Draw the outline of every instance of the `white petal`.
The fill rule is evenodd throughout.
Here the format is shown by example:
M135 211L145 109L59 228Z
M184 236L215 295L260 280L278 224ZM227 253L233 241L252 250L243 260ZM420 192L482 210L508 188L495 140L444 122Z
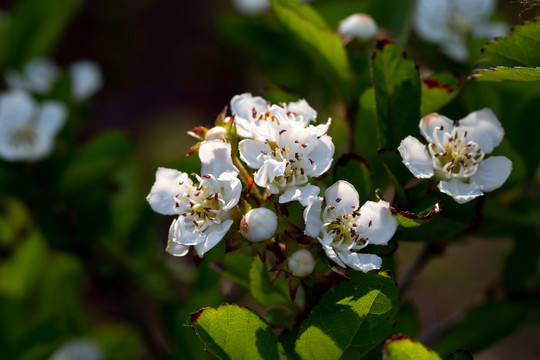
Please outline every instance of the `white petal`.
M195 245L195 249L199 257L203 257L206 252L207 252L220 242L223 238L233 223L233 220L226 220L220 224L216 224L209 227L205 232L207 237L205 241L197 245Z
M279 198L279 203L286 203L292 201L298 201L304 206L308 206L308 201L307 203L309 197L317 196L320 191L319 187L309 184L301 187L291 187L287 188L283 194Z
M344 263L353 269L358 271L367 272L373 270L379 269L382 264L382 260L379 256L371 254L356 253L352 252L347 253L343 252L338 252L337 254Z
M392 237L397 229L398 223L396 219L392 214L389 203L385 201L371 202L373 201L367 201L360 209L359 211L361 215L356 221L360 229L361 227L364 231L369 228L368 237L369 244L380 245L386 245ZM371 227L369 225L371 221Z
M454 124L453 121L444 116L440 115L436 113L431 113L422 118L420 121L419 127L422 135L428 142L432 142L441 143L437 140L442 138L442 134L445 132L451 133ZM436 128L441 128L439 127L443 126L443 130L436 130ZM436 132L434 137L434 131Z
M509 34L510 28L508 24L504 22L491 22L489 23L482 23L477 26L473 28L473 35L478 38L491 39L496 37L505 36Z
M414 27L417 34L424 39L436 43L442 43L447 38L449 31L447 24L449 17L451 13L450 9L451 5L449 1L445 0L418 0L416 6L414 17Z
M460 133L467 131L467 139L477 143L482 151L487 154L493 151L494 148L499 145L504 135L504 130L501 124L492 110L488 108L483 109L472 113L459 121L459 125Z
M320 137L326 134L331 124L331 118L329 118L326 124L320 124L316 126L310 125L308 126L308 130L313 131L314 131L315 135L319 137Z
M231 100L230 104L231 106L231 113L238 117L248 120L251 118L252 111L254 108L257 113L267 110L268 106L266 100L260 96L254 97L249 93L242 93L244 94L234 96Z
M338 256L332 247L321 243L322 247L324 250L328 258L329 258L340 266L344 268L346 268L346 266L343 262Z
M189 180L186 173L183 173L173 169L159 167L156 173L156 180L151 189L150 193L146 198L153 210L161 214L167 215L171 215L175 214L174 207L176 202L174 197L179 191L178 183L184 181Z
M22 90L10 90L2 93L0 96L0 131L5 131L11 129L16 129L24 126L30 123L33 112L34 113L36 106L32 97L26 92Z
M236 9L240 12L247 15L254 15L262 13L270 7L270 4L268 0L233 0L233 4Z
M321 218L322 205L323 197L315 196L308 198L306 207L304 210L303 215L305 223L305 228L304 233L309 236L316 238L320 234L323 224Z
M271 153L271 149L269 145L257 140L246 139L239 142L239 149L240 157L249 167L253 169L257 169L261 167L264 162L264 155L263 151L266 153Z
M455 201L461 204L472 200L475 198L483 195L480 185L473 183L466 183L461 181L457 179L452 179L448 181L441 181L438 186L440 191L454 198Z
M66 106L62 103L55 101L47 101L42 104L38 115L37 122L38 136L42 133L48 136L55 136L58 131L62 128L66 120L67 116L67 111Z
M202 141L199 150L199 155L202 165L201 170L201 174L209 174L213 175L217 178L224 173L239 173L238 169L233 165L231 155L231 145L221 140Z
M219 180L222 184L224 190L223 194L225 205L221 208L225 211L232 209L238 202L241 194L242 189L242 185L239 179L235 177L231 178Z
M446 41L441 44L441 49L443 53L444 53L457 62L465 62L469 56L469 52L464 38L456 36L453 34L446 39Z
M434 173L433 160L429 154L424 144L423 144L417 139L411 136L408 136L402 140L398 148L398 150L403 158L403 162L406 166L413 174L416 178L428 178L432 177Z
M301 99L301 100L287 104L287 111L294 113L296 113L303 126L307 126L310 122L315 120L317 116L317 112L309 105L305 99Z
M350 214L359 207L359 196L353 185L348 182L343 180L339 180L331 186L325 191L325 197L327 206L334 206L334 210L333 210L336 215L341 215Z
M322 135L318 140L311 143L312 149L308 156L313 162L313 171L312 176L316 177L321 175L329 169L332 163L335 149L334 145L330 136L326 135Z
M101 71L98 65L92 61L84 60L79 60L70 65L70 75L72 83L72 95L76 100L81 101L87 99L99 90L102 86L103 80Z
M283 176L286 166L286 162L279 162L273 159L267 159L263 164L258 171L254 174L254 180L256 184L262 187L267 187L267 184L273 182L276 177Z
M165 250L174 256L182 256L186 255L189 250L189 246L183 245L177 242L178 227L184 225L180 223L179 224L178 219L174 219L170 227L169 232L168 242Z
M512 170L512 161L503 156L493 156L483 160L479 163L477 173L471 178L471 182L473 182L481 187L483 191L492 191L500 187L506 181Z

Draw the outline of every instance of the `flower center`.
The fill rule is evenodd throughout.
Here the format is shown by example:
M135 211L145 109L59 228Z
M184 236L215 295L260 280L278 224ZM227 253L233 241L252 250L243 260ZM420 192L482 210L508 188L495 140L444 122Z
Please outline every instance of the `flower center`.
M434 138L436 142L428 143L428 150L433 158L434 166L440 176L448 179L452 177L461 178L468 178L472 176L477 172L478 164L485 156L476 142L466 140L468 131L460 132L457 124L451 133L444 133L441 142L436 134L437 130L443 130L442 126L434 130Z
M333 237L333 242L335 246L352 247L363 246L368 240L367 232L360 232L355 220L361 214L354 210L354 215L350 214L342 215L335 217L330 217L326 219L323 225L324 227L324 231L329 235ZM327 207L325 212L328 214L333 210L333 206Z
M186 218L186 224L190 222L202 232L212 223L221 223L220 217L223 212L221 208L225 202L221 194L221 190L211 184L207 183L206 178L210 179L210 175L203 175L203 180L198 184L188 187L183 187L183 183L179 184L183 191L175 196L176 203L175 210L179 215Z
M34 142L37 137L37 133L36 128L33 124L28 124L24 126L16 129L11 135L9 141L11 145L16 146L31 146Z

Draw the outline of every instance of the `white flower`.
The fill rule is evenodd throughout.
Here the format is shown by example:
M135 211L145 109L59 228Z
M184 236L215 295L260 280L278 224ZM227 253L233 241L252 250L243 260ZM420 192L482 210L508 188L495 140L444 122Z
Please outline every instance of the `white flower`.
M67 116L67 110L63 104L55 101L46 101L38 105L32 97L22 90L11 90L0 94L0 158L9 161L37 161L49 155L53 148L55 136L64 124Z
M311 253L304 249L300 249L289 256L287 265L289 270L294 276L299 277L304 277L310 275L313 271L315 267L315 261Z
M262 242L271 239L274 235L277 229L278 223L276 214L272 210L265 208L256 208L249 211L242 219L240 226L240 233L248 240L252 242Z
M75 339L69 341L64 344L53 353L49 359L50 360L104 360L104 355L100 347L93 341L86 339Z
M489 22L489 18L496 8L496 0L418 0L414 17L414 27L419 36L428 41L438 44L442 47L442 51L456 61L466 61L469 55L466 45L466 36L470 34L477 38L488 39L509 34L509 26L503 22Z
M207 131L205 136L205 140L214 140L218 139L221 140L226 141L227 137L227 132L225 128L220 126L215 126Z
M242 186L237 177L238 171L231 162L231 145L220 140L202 142L199 149L199 156L202 163L201 176L195 175L198 183L193 183L188 174L167 168L158 168L156 175L156 180L147 199L153 210L161 214L170 215L179 214L170 227L167 251L175 256L184 256L188 251L190 246L194 246L197 254L201 257L221 240L234 222L230 219L231 211L239 201Z
M8 70L5 75L5 80L9 87L16 89L20 89L40 94L45 93L51 90L53 84L56 80L58 76L58 69L55 64L48 59L44 58L37 58L30 61L26 64L21 72L13 70Z
M270 105L266 100L261 97L254 97L249 93L234 96L231 101L231 111L234 117L238 135L242 137L263 140L276 141L281 126L286 126L286 122L292 125L297 125L305 128L316 119L317 113L304 99L287 104L275 105ZM329 123L328 124L308 127L311 129L317 128L319 132L326 133Z
M433 113L422 118L419 125L422 135L429 143L426 147L416 138L409 136L403 140L398 148L404 163L416 178L429 178L435 175L440 181L438 186L440 191L451 196L459 203L465 203L481 195L485 192L497 189L506 181L512 169L512 162L504 156L495 156L484 159L485 155L490 153L501 141L504 135L504 131L494 112L487 108L474 112L463 119L455 122L443 116Z
M350 16L340 21L338 29L338 33L343 37L349 36L358 38L362 40L368 40L374 38L378 30L377 25L371 16L361 13L350 15Z
M377 202L367 201L358 211L359 203L359 195L353 186L345 181L338 181L325 191L325 197L310 197L307 206L304 211L304 218L306 225L304 233L309 236L318 239L329 258L342 267L351 267L352 269L365 272L380 268L383 259L375 255L357 252L369 244L386 245L396 231L398 223L391 211L389 203L382 201ZM323 201L325 206L323 210Z
M263 140L259 138L242 140L239 144L240 157L250 168L259 170L254 174L255 184L268 189L271 194L281 194L278 202L283 203L298 200L302 205L307 206L307 197L319 194L319 188L310 183L310 179L319 176L328 170L332 162L334 151L334 145L330 137L325 133L330 122L322 127L310 127L306 128L287 121L287 116L284 109L275 105L270 108L276 123L270 127L270 137Z
M103 80L101 71L99 67L96 63L86 60L80 60L71 64L69 71L71 79L71 89L73 98L78 101L82 101L88 98L97 92L102 86Z

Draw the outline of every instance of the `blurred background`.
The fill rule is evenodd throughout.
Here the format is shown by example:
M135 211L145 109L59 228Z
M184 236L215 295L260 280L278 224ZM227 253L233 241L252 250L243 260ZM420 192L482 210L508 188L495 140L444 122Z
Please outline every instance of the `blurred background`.
M176 258L164 253L170 219L153 213L145 201L158 166L171 167L190 173L199 171L198 158L184 156L195 141L185 132L200 125L209 127L234 95L249 92L277 101L304 98L319 112L319 119L334 118L330 132L336 144L346 144L344 106L332 97L332 87L303 49L278 25L269 9L257 14L245 14L230 1L102 0L8 0L1 3L0 39L10 38L0 45L1 70L20 69L35 55L49 57L61 70L80 59L89 59L100 66L104 85L93 97L81 105L70 105L67 123L57 138L54 155L37 163L0 163L0 359L47 359L67 344L98 359L210 359L188 325L188 315L202 307L233 301L259 309L248 293L212 264L212 255L196 268L192 257ZM479 304L488 292L499 292L503 266L513 248L513 239L472 237L450 245L423 270L406 294L419 318L418 329L430 329ZM469 38L471 57L467 62L457 62L440 53L437 46L419 38L411 27L411 15L375 5L376 1L319 0L311 2L332 28L351 13L368 11L382 28L391 29L396 16L408 17L398 40L411 58L432 70L453 69L466 76L482 56L478 50L486 41ZM494 336L505 340L477 353L479 359L536 358L540 352L540 325L516 323L514 333ZM535 17L539 11L534 2L500 1L494 19L514 25ZM423 246L416 242L400 242L397 252L397 275L409 267ZM40 34L44 46L26 56L13 42L36 37ZM531 98L538 103L538 83L532 83ZM467 89L455 100L467 108ZM486 97L503 85L486 85ZM494 99L515 91L509 84ZM369 63L365 65L365 82L369 82ZM336 145L338 155L346 151L344 145ZM63 100L60 89L52 98Z

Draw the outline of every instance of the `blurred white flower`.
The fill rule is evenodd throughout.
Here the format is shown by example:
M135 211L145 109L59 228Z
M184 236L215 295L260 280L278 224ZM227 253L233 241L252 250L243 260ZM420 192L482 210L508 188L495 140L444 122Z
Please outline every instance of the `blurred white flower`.
M205 136L205 140L217 140L217 139L225 141L227 140L227 132L225 128L221 126L215 126L207 131Z
M64 344L53 353L49 359L50 360L104 360L104 355L102 351L98 345L93 341L86 339L76 339L67 342Z
M28 62L23 68L21 72L14 70L8 70L5 75L5 79L8 86L14 89L20 89L35 93L43 94L51 90L52 86L58 77L58 68L53 62L45 58L37 58Z
M102 86L103 80L100 68L96 63L86 60L80 60L71 64L69 70L71 81L72 91L72 95L75 100L80 101L85 100L96 93Z
M422 136L429 142L427 147L416 138L409 136L403 140L398 148L404 163L416 178L429 178L435 175L440 181L438 186L440 191L451 196L459 203L464 203L480 196L485 192L497 189L505 182L512 170L512 162L504 156L495 156L484 159L485 155L490 153L501 141L504 135L504 130L494 113L487 108L474 112L463 119L455 122L443 116L433 113L422 118L419 125Z
M368 40L374 38L378 30L377 25L371 16L361 13L356 13L358 14L353 14L339 22L338 33L343 37L354 37L358 38L362 40Z
M153 210L161 214L170 215L179 215L173 222L170 227L167 251L175 256L184 256L188 251L190 246L194 246L199 257L203 257L205 253L216 245L226 234L233 222L230 218L230 213L239 201L242 186L237 177L238 171L231 162L231 145L220 140L214 140L201 143L198 154L202 163L201 176L195 175L198 182L194 184L187 174L173 169L159 168L156 174L156 180L147 199Z
M64 124L67 116L67 110L63 104L55 101L46 101L38 105L29 94L22 90L11 90L0 94L0 158L9 161L37 161L49 155L53 148L55 136Z
M414 27L419 36L427 41L439 44L443 52L454 60L461 62L466 61L469 55L466 45L466 36L470 34L476 38L489 39L499 36L508 35L509 27L505 22L490 22L489 18L496 9L497 0L418 0L414 17Z
M270 4L269 0L233 0L233 4L236 9L241 13L248 15L256 15L264 12L270 8ZM309 2L313 0L299 0L299 2Z
M313 271L315 267L315 261L312 254L308 251L304 249L300 249L289 256L287 265L289 270L294 276L299 277L304 277L310 275Z
M240 157L251 169L258 169L254 176L255 184L268 189L271 194L281 194L278 202L283 203L297 200L306 207L308 197L319 194L319 188L310 183L310 179L319 176L328 170L331 165L335 148L331 138L325 134L331 121L324 125L315 127L311 126L306 127L290 121L285 109L274 105L270 109L271 117L266 122L271 123L264 132L256 130L258 134L266 133L269 137L264 139L259 135L254 139L244 139L239 144Z
M244 216L240 224L240 233L248 240L252 242L260 242L270 240L274 235L277 229L278 224L277 217L274 211L266 208L256 208L249 211Z
M309 236L318 239L327 255L330 259L342 267L351 267L352 269L365 272L380 268L383 259L375 255L357 252L369 244L386 245L396 231L398 223L391 211L389 203L382 201L377 202L367 201L358 211L359 203L359 196L356 190L350 183L340 180L327 189L324 197L309 197L307 206L304 211L304 218L306 225L304 233Z

